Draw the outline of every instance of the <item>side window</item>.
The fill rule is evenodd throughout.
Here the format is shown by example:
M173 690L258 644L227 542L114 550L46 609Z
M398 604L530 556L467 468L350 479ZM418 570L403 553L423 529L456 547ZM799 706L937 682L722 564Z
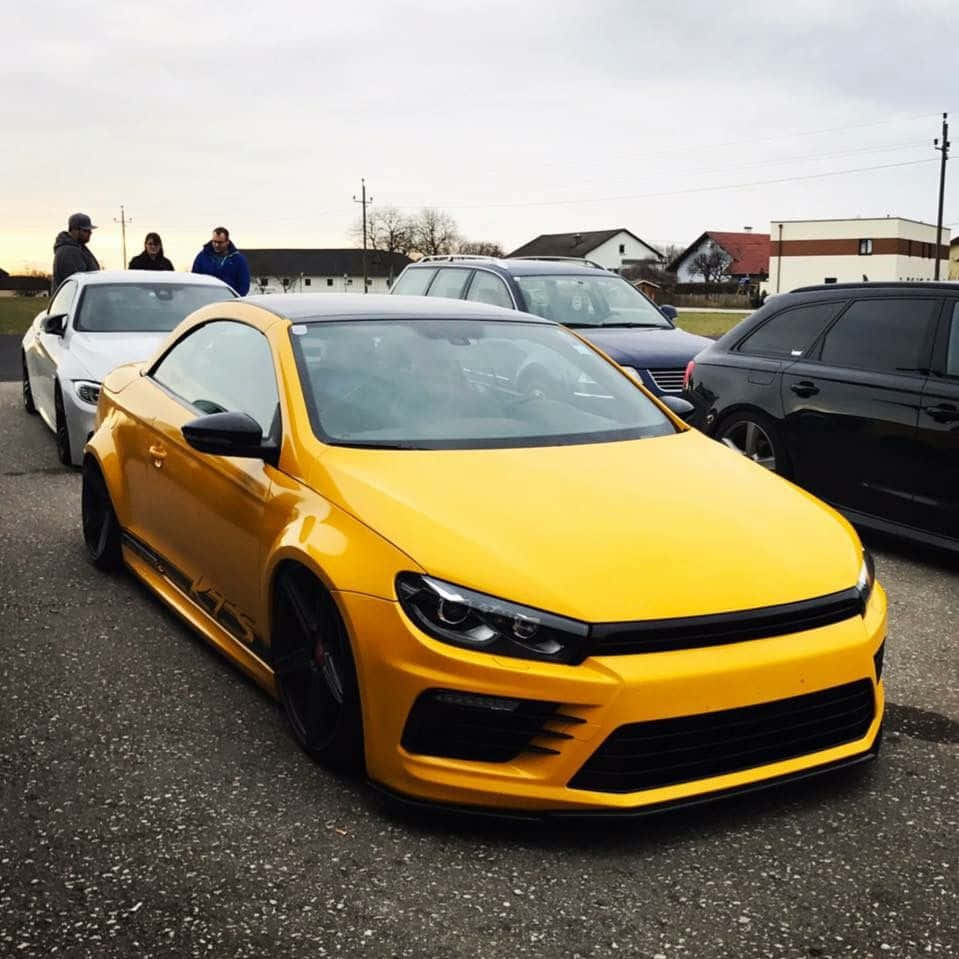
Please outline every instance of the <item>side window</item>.
M435 297L461 298L462 294L471 271L467 269L453 268L443 268L438 271L437 277L430 288L428 296Z
M505 283L498 277L483 270L479 270L474 273L474 277L469 289L467 297L468 300L513 309L513 303Z
M811 304L786 310L775 315L753 332L740 344L739 351L746 353L767 354L782 357L799 357L815 342L821 332L836 314L841 304L833 302Z
M951 322L945 371L948 376L959 377L959 302L957 302L953 308Z
M419 268L421 269L407 269L397 281L392 290L392 294L423 295L436 272L436 269Z
M930 335L941 305L939 299L865 299L854 302L824 337L821 355L822 363L887 372L913 372L928 365Z
M51 303L48 309L48 315L52 316L68 313L73 303L77 290L77 285L75 281L67 281L62 284Z
M228 321L214 321L197 329L178 342L160 361L151 374L156 381L182 399L206 413L229 411L245 412L258 422L265 436L271 432L279 401L271 350L265 337L253 328L240 323Z

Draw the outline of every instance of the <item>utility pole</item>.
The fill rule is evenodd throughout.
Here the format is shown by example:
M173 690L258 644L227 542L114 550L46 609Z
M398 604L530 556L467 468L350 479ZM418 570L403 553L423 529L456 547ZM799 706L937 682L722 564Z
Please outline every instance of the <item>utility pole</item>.
M121 215L118 220L115 216L113 221L121 223L122 241L122 268L125 269L128 262L127 258L126 237L125 229L127 224L132 222L132 218L126 218L125 215L124 207L121 203Z
M371 197L367 198L365 182L365 178L361 178L361 200L354 195L353 202L362 204L362 216L363 250L362 260L363 270L363 293L367 293L368 280L367 257L367 222L366 209L368 204L372 204L373 198Z
M947 113L943 113L941 147L939 139L934 140L934 146L941 154L938 212L936 242L935 266L934 279L939 281L940 275L940 259L942 230L946 165L949 147Z

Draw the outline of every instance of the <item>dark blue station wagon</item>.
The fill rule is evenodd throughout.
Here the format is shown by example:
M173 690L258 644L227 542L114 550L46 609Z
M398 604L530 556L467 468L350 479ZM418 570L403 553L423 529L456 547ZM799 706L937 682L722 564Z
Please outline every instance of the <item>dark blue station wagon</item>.
M577 330L657 395L680 395L687 363L713 341L678 329L654 303L619 275L583 260L503 259L461 255L428 257L407 266L392 287L392 294L433 296L475 301L535 314Z

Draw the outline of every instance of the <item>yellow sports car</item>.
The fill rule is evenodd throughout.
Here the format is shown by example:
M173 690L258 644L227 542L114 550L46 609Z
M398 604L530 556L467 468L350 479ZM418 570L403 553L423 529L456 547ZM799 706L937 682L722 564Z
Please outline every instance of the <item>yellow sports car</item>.
M282 702L296 737L309 754L327 763L361 767L375 784L403 798L524 813L638 812L722 795L873 758L878 748L883 708L881 673L887 602L854 530L839 514L774 474L698 433L574 332L541 318L474 303L412 297L277 295L209 305L187 317L150 362L117 368L106 377L83 465L83 533L93 563L104 568L124 563L199 632Z

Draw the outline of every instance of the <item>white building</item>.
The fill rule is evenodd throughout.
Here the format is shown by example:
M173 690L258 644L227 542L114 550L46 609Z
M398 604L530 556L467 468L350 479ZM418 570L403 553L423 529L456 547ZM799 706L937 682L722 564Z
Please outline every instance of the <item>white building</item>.
M243 253L250 267L251 279L250 293L283 292L363 292L363 251L359 249L243 249ZM382 293L388 292L393 281L410 261L405 255L397 253L390 254L371 250L367 252L367 291Z
M801 286L828 283L872 281L907 281L930 280L934 278L936 246L936 225L895 217L800 221L772 221L770 225L769 293L786 292ZM940 250L940 278L946 278L950 231L944 228Z
M624 267L638 263L652 261L658 262L662 260L661 252L625 228L611 230L541 235L510 253L507 257L567 257L588 259L608 269L618 271Z

